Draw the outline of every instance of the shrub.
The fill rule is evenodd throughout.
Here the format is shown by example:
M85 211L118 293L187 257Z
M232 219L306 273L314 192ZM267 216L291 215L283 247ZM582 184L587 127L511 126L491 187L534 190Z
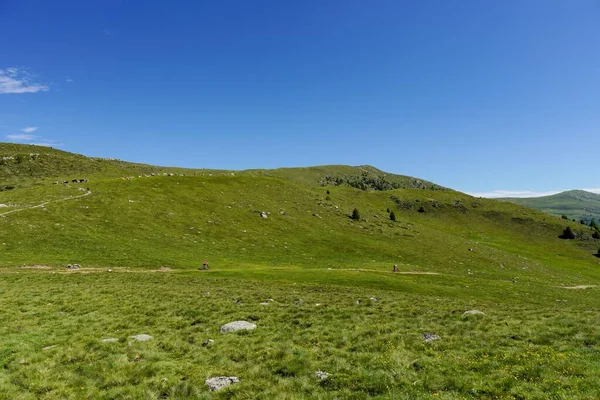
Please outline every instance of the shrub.
M568 217L566 215L562 215L561 218L567 220L568 220Z
M418 210L419 213L424 213L425 211L424 207L422 205Z
M600 232L598 231L594 231L594 233L592 235L593 238L596 239L600 239Z
M351 218L354 220L360 220L360 214L357 208L353 208L355 209L353 210Z
M327 195L325 199L326 201L330 201L331 199L329 195Z
M395 211L391 211L389 215L390 220L392 221L396 221L396 216L394 212Z
M575 234L570 227L571 226L567 226L564 230L561 236L562 239L575 239Z

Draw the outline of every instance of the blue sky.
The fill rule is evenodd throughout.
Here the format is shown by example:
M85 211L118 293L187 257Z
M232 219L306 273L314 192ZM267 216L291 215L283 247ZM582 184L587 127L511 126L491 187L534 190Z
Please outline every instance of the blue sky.
M164 165L236 169L329 164L373 165L386 171L415 176L467 192L486 193L496 190L543 192L574 188L598 188L600 129L600 4L597 0L461 1L215 1L163 2L133 1L0 1L0 140L27 143L45 143L72 152Z

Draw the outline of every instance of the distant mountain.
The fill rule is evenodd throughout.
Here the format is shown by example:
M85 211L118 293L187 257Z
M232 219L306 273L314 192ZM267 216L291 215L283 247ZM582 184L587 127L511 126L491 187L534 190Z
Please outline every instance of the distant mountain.
M558 216L566 215L570 219L574 219L578 221L582 219L588 221L593 218L600 221L600 195L581 190L570 190L553 195L533 198L504 198L499 200L507 201L513 203L536 209Z

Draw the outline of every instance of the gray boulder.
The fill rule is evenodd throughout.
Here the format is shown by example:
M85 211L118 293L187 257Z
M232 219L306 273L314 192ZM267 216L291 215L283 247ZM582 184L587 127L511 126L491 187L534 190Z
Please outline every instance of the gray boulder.
M329 376L330 375L326 372L318 370L319 371L316 371L314 375L317 379L322 380L324 380L328 378Z
M219 377L215 377L211 378L205 380L205 385L212 391L217 391L236 383L238 383L241 381L240 378L233 376L228 377L224 376Z
M256 329L257 325L246 321L234 321L224 325L220 328L220 332L223 334L240 330L252 330Z
M439 340L440 338L437 334L431 333L424 333L422 336L423 340L428 343L434 341Z
M463 316L474 315L484 315L486 314L481 311L477 310L470 310L463 313Z
M151 340L153 338L151 335L145 334L140 334L132 336L130 338L136 341L138 341L142 342Z

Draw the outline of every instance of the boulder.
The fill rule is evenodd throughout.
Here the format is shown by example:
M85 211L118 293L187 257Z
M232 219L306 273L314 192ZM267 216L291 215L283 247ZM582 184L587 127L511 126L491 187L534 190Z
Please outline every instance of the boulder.
M486 314L481 311L477 310L470 310L463 313L463 316L474 315L484 315Z
M241 381L240 378L233 376L228 377L226 376L216 377L210 378L205 380L205 385L212 391L217 391L236 383L238 383Z
M256 329L257 325L246 321L234 321L224 325L220 328L220 332L223 334L231 332L233 332L241 330L252 330Z
M324 380L328 378L329 376L330 375L326 372L318 370L319 371L316 371L314 375L317 379L322 380Z
M151 340L153 338L151 335L145 334L137 334L139 335L130 336L131 339L142 342Z
M428 343L434 341L439 340L440 338L437 334L431 333L424 333L422 336L423 340Z

